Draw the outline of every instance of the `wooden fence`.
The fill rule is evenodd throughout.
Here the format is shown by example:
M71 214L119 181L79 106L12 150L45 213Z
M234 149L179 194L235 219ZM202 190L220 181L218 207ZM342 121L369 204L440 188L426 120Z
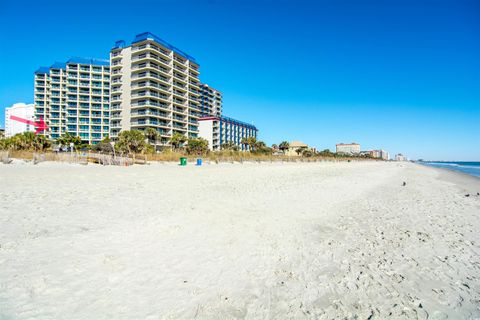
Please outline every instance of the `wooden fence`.
M135 164L148 164L146 157L138 156L137 157L133 156L132 157L120 155L121 156L114 156L110 154L106 154L87 152L81 152L77 153L33 153L33 160L34 164L46 161L52 161L70 163L82 164L95 163L103 165L128 166Z

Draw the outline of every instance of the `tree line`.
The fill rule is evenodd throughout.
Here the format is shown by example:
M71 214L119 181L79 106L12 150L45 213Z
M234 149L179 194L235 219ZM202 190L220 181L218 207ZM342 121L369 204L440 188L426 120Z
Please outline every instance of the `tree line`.
M114 143L108 136L95 145L90 145L81 140L81 138L67 133L55 140L49 140L45 136L36 134L32 132L27 132L21 133L9 138L0 135L0 150L21 150L39 152L52 151L54 147L61 150L73 146L73 150L77 151L82 150L90 150L102 153L141 154L156 153L156 147L161 137L158 131L153 128L148 128L143 131L135 130L121 131L118 137ZM249 137L240 139L240 146L232 142L226 142L220 146L220 151L227 151L235 153L245 150L253 154L266 155L286 155L290 147L289 142L283 141L278 144L273 144L270 148L262 141L258 140L254 137ZM209 152L208 141L200 137L193 137L189 138L180 133L175 132L169 140L171 147L167 149L192 155L204 155ZM349 157L356 157L369 158L369 155L356 156L340 154L332 152L328 149L318 152L311 149L302 147L294 150L297 156L306 157L336 157L340 158Z

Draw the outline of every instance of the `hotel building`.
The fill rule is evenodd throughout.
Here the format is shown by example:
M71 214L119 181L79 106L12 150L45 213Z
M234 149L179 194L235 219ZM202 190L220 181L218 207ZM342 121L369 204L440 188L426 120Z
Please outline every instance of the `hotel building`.
M356 143L352 142L354 143L346 144L342 143L338 144L336 144L336 153L351 154L359 154L360 152L360 145Z
M396 155L395 158L396 161L407 161L406 155L405 157L404 155L400 153Z
M206 139L210 150L215 151L220 150L222 145L230 142L239 147L239 150L245 151L249 150L247 146L240 143L243 138L255 137L256 139L258 130L255 126L247 123L223 116L218 117L210 116L208 117L203 117L198 120L199 122L200 137Z
M182 134L189 138L197 137L199 132L198 125L198 120L200 113L200 94L199 65L194 58L149 32L137 35L131 43L127 45L123 40L116 42L110 53L111 73L112 77L111 86L111 129L110 134L112 139L116 139L122 130L138 130L142 131L148 128L156 129L160 137L159 141L161 146L167 146L172 135L177 132Z
M213 88L206 84L200 84L200 94L201 112L202 116L209 116L220 117L222 113L222 96L221 92Z
M381 159L385 160L389 160L389 153L387 151L383 150L374 150L370 151L370 156L373 158Z
M55 62L51 67L42 67L35 72L34 97L35 110L34 114L36 122L42 117L48 128L43 134L50 139L56 139L67 133L81 138L84 143L96 144L109 134L110 108L109 104L110 90L110 69L108 60L73 58L64 63Z
M28 132L35 132L35 129L33 125L25 122L16 121L10 117L14 116L29 121L34 121L34 104L17 103L9 107L5 108L5 137L11 137L19 133Z

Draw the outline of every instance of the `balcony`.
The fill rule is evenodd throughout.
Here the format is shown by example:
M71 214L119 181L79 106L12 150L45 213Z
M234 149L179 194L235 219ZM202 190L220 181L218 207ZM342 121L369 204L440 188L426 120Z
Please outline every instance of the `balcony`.
M178 90L174 89L173 92L174 96L177 96L181 98L185 98L186 97L186 93L184 92L182 92ZM182 99L181 101L183 101Z
M189 85L195 89L200 90L199 85L199 83L197 82L191 81L190 79L189 84Z
M136 103L133 103L131 104L132 108L142 106L151 106L161 108L168 110L169 108L168 104L162 104L152 100L148 100L144 101L140 101Z
M186 60L183 59L178 57L175 53L174 55L174 63L178 64L182 66L185 66L186 64Z
M187 76L187 70L186 68L182 68L176 65L174 65L175 72L176 71L182 73L182 75Z
M132 94L132 100L139 98L143 98L145 97L150 98L154 98L162 100L167 102L167 103L171 101L170 97L166 95L160 94L156 92L152 91L147 91L143 92L140 92Z
M187 76L185 76L181 74L176 71L175 70L174 75L175 80L181 81L183 83L187 84Z
M159 81L163 83L164 85L169 86L170 86L170 78L168 77L163 76L159 75L149 72L146 72L132 76L132 81L140 81L150 79L154 79Z
M157 111L155 110L148 110L142 109L144 110L132 111L131 114L132 118L135 117L153 116L166 119L170 119L170 117L169 113Z
M151 119L139 119L141 120L133 121L132 120L131 125L134 126L149 126L147 125L159 127L169 128L169 124L168 122Z
M141 82L137 84L132 85L132 91L144 88L146 89L149 88L153 88L163 91L169 95L170 95L170 93L167 86L158 84L153 82L148 81L146 82Z

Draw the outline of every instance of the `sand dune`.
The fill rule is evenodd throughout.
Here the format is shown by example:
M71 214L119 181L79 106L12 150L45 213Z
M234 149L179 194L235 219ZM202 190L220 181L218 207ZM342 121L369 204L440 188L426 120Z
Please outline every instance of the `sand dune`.
M343 319L480 319L480 232L480 180L408 163L352 163L229 164L179 167L172 164L153 164L148 166L120 167L80 166L55 163L0 165L0 319Z

